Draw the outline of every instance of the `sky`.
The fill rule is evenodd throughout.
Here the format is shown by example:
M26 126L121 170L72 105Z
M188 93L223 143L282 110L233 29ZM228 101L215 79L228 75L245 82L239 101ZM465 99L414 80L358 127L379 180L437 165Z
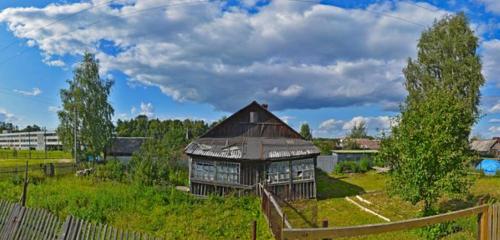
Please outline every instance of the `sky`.
M254 100L269 104L269 109L297 130L303 122L309 124L315 137L342 137L359 121L365 121L370 134L375 135L388 130L399 112L399 105L406 96L402 71L408 58L415 58L417 42L421 32L429 28L435 20L449 14L464 12L470 20L471 26L479 40L478 53L481 57L486 82L481 91L481 117L472 134L487 138L500 135L500 33L500 0L403 1L379 0L375 1L305 0L228 0L90 0L86 1L4 0L0 2L0 121L8 121L21 126L35 124L54 130L58 124L57 112L60 108L59 90L65 88L84 52L94 53L100 64L100 77L114 81L110 101L115 110L114 120L129 119L141 114L154 118L198 119L210 122L231 114Z

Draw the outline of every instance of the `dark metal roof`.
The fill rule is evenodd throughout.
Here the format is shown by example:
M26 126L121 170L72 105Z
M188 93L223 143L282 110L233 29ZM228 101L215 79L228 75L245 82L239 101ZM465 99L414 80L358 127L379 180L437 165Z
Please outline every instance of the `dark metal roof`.
M143 143L145 142L146 138L142 137L117 137L112 139L112 142L110 147L108 147L106 153L111 156L131 156L134 152L138 151Z
M253 160L275 160L319 155L321 153L311 142L304 139L292 128L261 105L254 101L211 129L201 137L188 145L185 150L185 154L199 156L230 159Z

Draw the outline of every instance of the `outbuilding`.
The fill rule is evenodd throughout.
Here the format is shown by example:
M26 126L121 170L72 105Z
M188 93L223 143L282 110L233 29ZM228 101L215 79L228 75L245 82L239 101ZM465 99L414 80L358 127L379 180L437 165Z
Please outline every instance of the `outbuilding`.
M316 184L315 177L316 157L321 153L311 142L306 140L292 128L269 111L267 105L261 105L254 101L229 117L192 142L186 147L185 152L189 157L190 163L190 190L192 194L203 196L211 194L223 195L234 192L239 194L253 192L259 183L275 194L286 199L316 198Z

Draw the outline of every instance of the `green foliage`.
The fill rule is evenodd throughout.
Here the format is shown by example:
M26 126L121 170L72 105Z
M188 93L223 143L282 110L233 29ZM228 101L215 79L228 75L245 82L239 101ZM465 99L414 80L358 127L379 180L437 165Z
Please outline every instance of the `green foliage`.
M174 128L172 129L162 130L158 129L149 132L149 137L146 142L142 145L140 150L134 154L130 166L134 179L140 183L148 186L160 184L168 182L172 179L177 179L172 174L179 171L183 168L180 163L183 149L188 140L183 138L184 134L182 130Z
M366 172L371 169L371 165L372 165L370 160L366 158L362 158L364 159L361 159L359 163L359 167L361 172Z
M342 147L343 149L350 150L354 150L361 149L360 145L355 141L355 139L350 138L346 138L343 142Z
M336 139L319 138L315 138L314 140L313 138L313 144L317 147L318 147L322 155L330 155L332 154L332 150L337 148L338 146L338 140Z
M367 159L362 159L359 161L342 161L338 163L337 164L334 169L334 172L338 174L343 173L362 173L366 172L371 169L371 164L369 160Z
M313 136L312 136L310 128L308 124L307 123L303 123L300 127L300 134L304 139L308 140L312 140Z
M30 185L27 206L47 209L63 219L70 214L76 217L98 223L106 223L118 228L129 229L135 231L145 232L168 239L250 239L252 221L257 220L258 225L257 229L258 239L272 239L268 226L259 209L260 207L258 199L253 197L211 197L207 199L201 199L179 191L169 186L159 186L151 187L113 181L95 181L91 178L79 178L72 176L68 176L58 179L47 179L45 183L37 185ZM7 181L0 181L1 198L18 202L22 187L14 185Z
M366 123L365 121L362 121L358 122L353 126L349 135L349 138L367 138L368 136L367 134Z
M78 143L85 148L85 152L95 157L102 153L112 136L113 126L111 119L114 113L114 111L108 100L113 81L106 80L102 80L99 75L99 67L98 62L93 55L89 53L85 53L82 63L75 70L73 79L67 82L69 85L68 89L62 89L60 93L63 109L58 112L60 123L57 132L66 150L67 149L72 149L74 144L74 129L76 128L78 132Z
M469 147L468 139L472 126L477 119L477 105L479 101L479 87L484 83L479 58L476 53L477 39L469 28L467 19L462 13L454 16L448 16L423 33L418 45L418 60L408 60L408 65L404 70L408 95L399 120L399 126L393 127L391 137L382 142L380 156L392 167L390 185L390 189L404 199L414 204L424 201L424 213L430 213L438 198L446 194L453 196L463 196L468 190L471 182L467 175L467 169L473 157Z
M95 170L95 174L93 174L94 177L99 180L110 180L121 181L125 180L126 176L126 166L119 161L117 160L110 160L105 163L106 164L98 164Z
M160 134L164 134L168 131L172 129L182 130L183 133L182 138L186 138L186 133L188 133L189 140L190 139L200 136L208 130L208 125L202 120L194 120L186 119L182 121L177 119L169 119L165 120L153 119L148 119L147 116L140 115L133 119L127 120L123 120L119 119L117 122L116 131L118 136L123 137L146 137L156 133Z

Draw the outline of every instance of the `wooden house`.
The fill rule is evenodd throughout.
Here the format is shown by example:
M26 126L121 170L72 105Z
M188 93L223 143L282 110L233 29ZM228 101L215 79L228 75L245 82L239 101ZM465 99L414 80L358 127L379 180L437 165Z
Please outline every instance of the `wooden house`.
M488 157L493 157L500 158L500 137L494 137L491 139L479 140L475 140L471 142L471 149L477 152L479 155Z
M189 144L184 151L190 157L190 190L192 194L204 196L211 194L217 194L222 195L233 192L242 193L255 191L259 183L275 194L287 199L316 198L315 168L316 164L316 157L321 153L311 142L304 139L293 129L269 111L266 105L261 105L254 101L247 106L232 115Z

